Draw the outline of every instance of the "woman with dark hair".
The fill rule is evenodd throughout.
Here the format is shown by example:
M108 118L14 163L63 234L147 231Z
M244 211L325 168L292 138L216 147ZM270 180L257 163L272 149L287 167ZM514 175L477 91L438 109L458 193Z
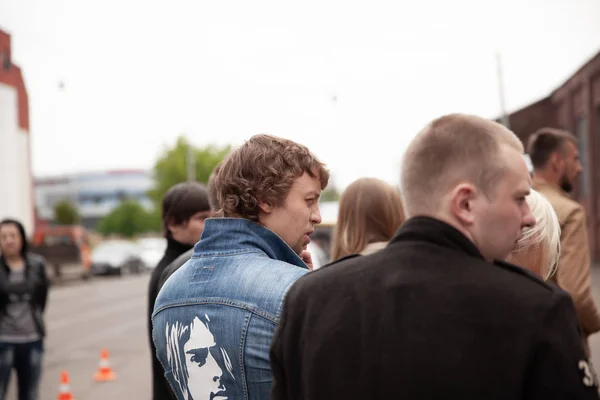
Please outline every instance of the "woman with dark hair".
M46 305L49 283L46 273L46 267L43 259L27 252L27 241L23 225L15 220L6 219L0 222L0 399L4 399L12 368L16 370L18 385L18 400L37 400L42 365L44 325L42 316Z

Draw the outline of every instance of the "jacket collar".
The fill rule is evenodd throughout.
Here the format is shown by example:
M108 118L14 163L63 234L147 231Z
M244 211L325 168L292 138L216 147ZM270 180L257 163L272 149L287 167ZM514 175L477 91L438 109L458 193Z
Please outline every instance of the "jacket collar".
M411 218L400 228L390 243L391 246L395 243L405 241L421 241L433 243L448 248L454 249L485 261L483 256L471 240L455 228L448 224L440 220L429 217L420 216Z
M194 255L207 255L217 253L222 254L237 254L249 251L259 250L272 259L282 261L302 268L309 269L302 260L282 238L272 231L259 224L244 218L210 218L205 221L204 230L201 239L194 247Z
M167 247L165 253L173 256L176 257L184 253L194 247L192 246L194 245L189 245L178 241L170 237L168 238L167 239Z
M532 184L533 189L536 190L545 189L550 190L563 197L570 198L572 197L561 188L557 185L550 182L542 178L534 176Z

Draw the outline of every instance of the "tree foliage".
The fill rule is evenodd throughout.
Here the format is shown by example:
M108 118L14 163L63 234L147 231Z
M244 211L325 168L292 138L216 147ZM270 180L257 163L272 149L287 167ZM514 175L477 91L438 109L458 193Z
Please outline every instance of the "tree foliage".
M337 201L339 200L341 194L339 192L335 185L331 184L330 184L322 191L321 195L320 200L324 202Z
M67 200L63 200L56 203L54 207L54 220L57 224L62 225L71 225L76 224L80 222L80 216L76 207L76 206Z
M98 223L97 230L104 235L117 234L129 238L141 233L152 232L158 232L161 228L160 214L158 214L154 211L147 211L139 202L132 200L124 200Z
M190 144L184 137L180 136L176 142L175 146L170 148L166 148L162 154L157 160L153 168L155 185L153 189L148 192L149 196L158 208L165 193L174 185L178 183L187 181L187 157ZM206 183L212 171L223 159L231 151L231 146L220 147L215 145L208 145L203 147L197 147L193 146L192 152L194 156L195 164L195 179L199 182Z

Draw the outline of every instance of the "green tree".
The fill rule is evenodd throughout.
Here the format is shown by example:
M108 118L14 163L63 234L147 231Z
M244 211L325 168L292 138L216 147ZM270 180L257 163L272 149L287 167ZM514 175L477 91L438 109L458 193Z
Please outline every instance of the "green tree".
M67 200L63 200L56 203L54 207L54 219L57 224L62 225L71 225L76 224L80 222L80 217L77 209L72 203Z
M148 232L155 232L161 227L157 222L154 213L148 211L138 202L134 200L124 200L98 223L97 230L104 235L115 234L119 234L128 238L132 238L137 234Z
M340 197L340 194L336 186L332 183L331 183L323 190L321 194L320 201L326 202L331 201L338 201Z
M156 162L153 169L155 185L148 194L158 208L159 207L163 197L170 187L176 184L187 180L187 156L190 143L181 135L173 148L166 148ZM209 145L202 147L193 147L192 152L194 156L195 164L195 177L197 181L206 183L212 171L223 159L231 151L231 146L220 147L215 145Z

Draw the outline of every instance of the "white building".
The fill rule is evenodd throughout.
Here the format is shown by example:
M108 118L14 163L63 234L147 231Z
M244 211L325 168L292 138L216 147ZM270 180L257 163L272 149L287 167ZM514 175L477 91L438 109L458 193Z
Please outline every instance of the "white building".
M10 35L0 30L0 193L0 219L13 218L22 222L28 235L32 235L34 228L34 216L33 181L31 169L29 123L28 98L20 68L13 64L11 60L11 46Z
M137 201L148 210L152 210L153 204L146 193L153 187L153 181L151 173L145 170L128 169L130 170L113 170L97 172L78 173L55 177L35 178L35 192L38 215L40 219L50 221L54 220L54 207L56 203L65 200L69 201L77 208L82 220L82 224L89 228L94 228L97 222L112 211L124 199L131 199Z

